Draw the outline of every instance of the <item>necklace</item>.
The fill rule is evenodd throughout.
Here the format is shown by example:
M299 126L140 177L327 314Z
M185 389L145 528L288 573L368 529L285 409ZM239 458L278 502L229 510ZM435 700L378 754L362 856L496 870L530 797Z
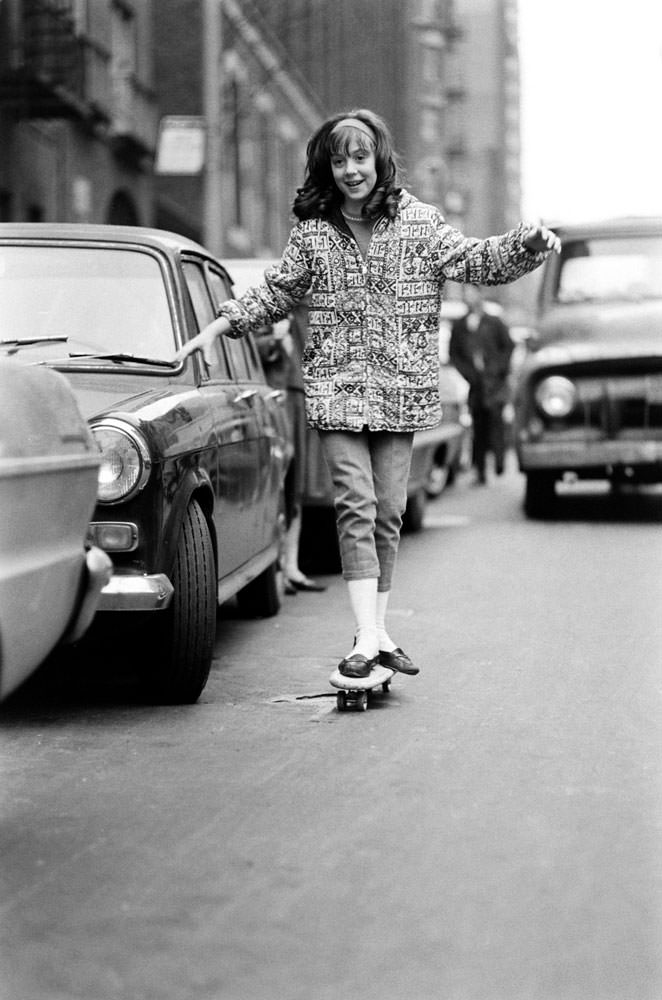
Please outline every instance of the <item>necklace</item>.
M341 208L341 213L346 220L353 222L364 222L369 221L362 216L355 216L345 213Z

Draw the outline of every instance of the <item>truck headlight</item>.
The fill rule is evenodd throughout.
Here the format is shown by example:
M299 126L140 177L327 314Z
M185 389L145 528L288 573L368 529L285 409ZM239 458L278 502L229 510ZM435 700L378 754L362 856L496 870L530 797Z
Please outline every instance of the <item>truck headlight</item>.
M100 503L112 504L127 500L141 490L149 478L151 462L147 445L141 434L129 424L119 419L107 419L91 425L91 431L101 451L101 464L98 475L98 489L97 498Z
M551 418L564 418L570 413L576 404L577 394L576 388L571 380L563 376L554 375L544 378L537 386L534 394L537 405L545 415Z

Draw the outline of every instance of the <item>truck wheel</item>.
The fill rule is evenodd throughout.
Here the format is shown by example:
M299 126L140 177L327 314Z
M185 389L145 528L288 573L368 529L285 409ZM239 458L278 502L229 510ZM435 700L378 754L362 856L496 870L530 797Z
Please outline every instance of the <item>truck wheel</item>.
M454 471L450 466L446 464L445 455L435 458L429 473L426 483L425 489L427 497L433 499L439 497L451 483L454 477Z
M533 518L545 518L552 514L556 500L555 476L547 472L529 472L526 477L526 482L524 502L524 509L527 516Z
M207 682L211 665L216 629L216 573L212 541L208 525L198 503L192 500L184 517L172 577L174 592L170 607L164 612L154 614L150 656L152 663L149 674L149 694L158 702L171 704L196 702Z

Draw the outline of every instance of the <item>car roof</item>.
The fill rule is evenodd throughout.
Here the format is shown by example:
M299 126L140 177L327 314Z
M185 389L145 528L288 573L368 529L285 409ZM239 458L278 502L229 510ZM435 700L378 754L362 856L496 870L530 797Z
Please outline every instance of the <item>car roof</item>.
M184 236L164 230L137 226L122 226L106 224L66 223L28 223L10 222L0 224L0 239L40 239L69 241L78 240L146 245L171 251L184 250L191 250L215 257L210 251L200 244Z
M652 216L627 216L600 220L588 221L584 223L576 222L565 224L559 222L555 224L550 223L550 228L566 239L570 237L579 237L583 238L628 235L662 234L662 217Z

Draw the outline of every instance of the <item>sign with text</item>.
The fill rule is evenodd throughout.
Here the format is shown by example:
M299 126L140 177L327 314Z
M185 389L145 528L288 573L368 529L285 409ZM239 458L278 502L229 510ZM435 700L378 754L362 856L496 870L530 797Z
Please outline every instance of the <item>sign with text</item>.
M156 174L185 174L192 175L200 173L204 165L206 140L206 125L204 117L190 116L165 116L160 120L155 168Z

